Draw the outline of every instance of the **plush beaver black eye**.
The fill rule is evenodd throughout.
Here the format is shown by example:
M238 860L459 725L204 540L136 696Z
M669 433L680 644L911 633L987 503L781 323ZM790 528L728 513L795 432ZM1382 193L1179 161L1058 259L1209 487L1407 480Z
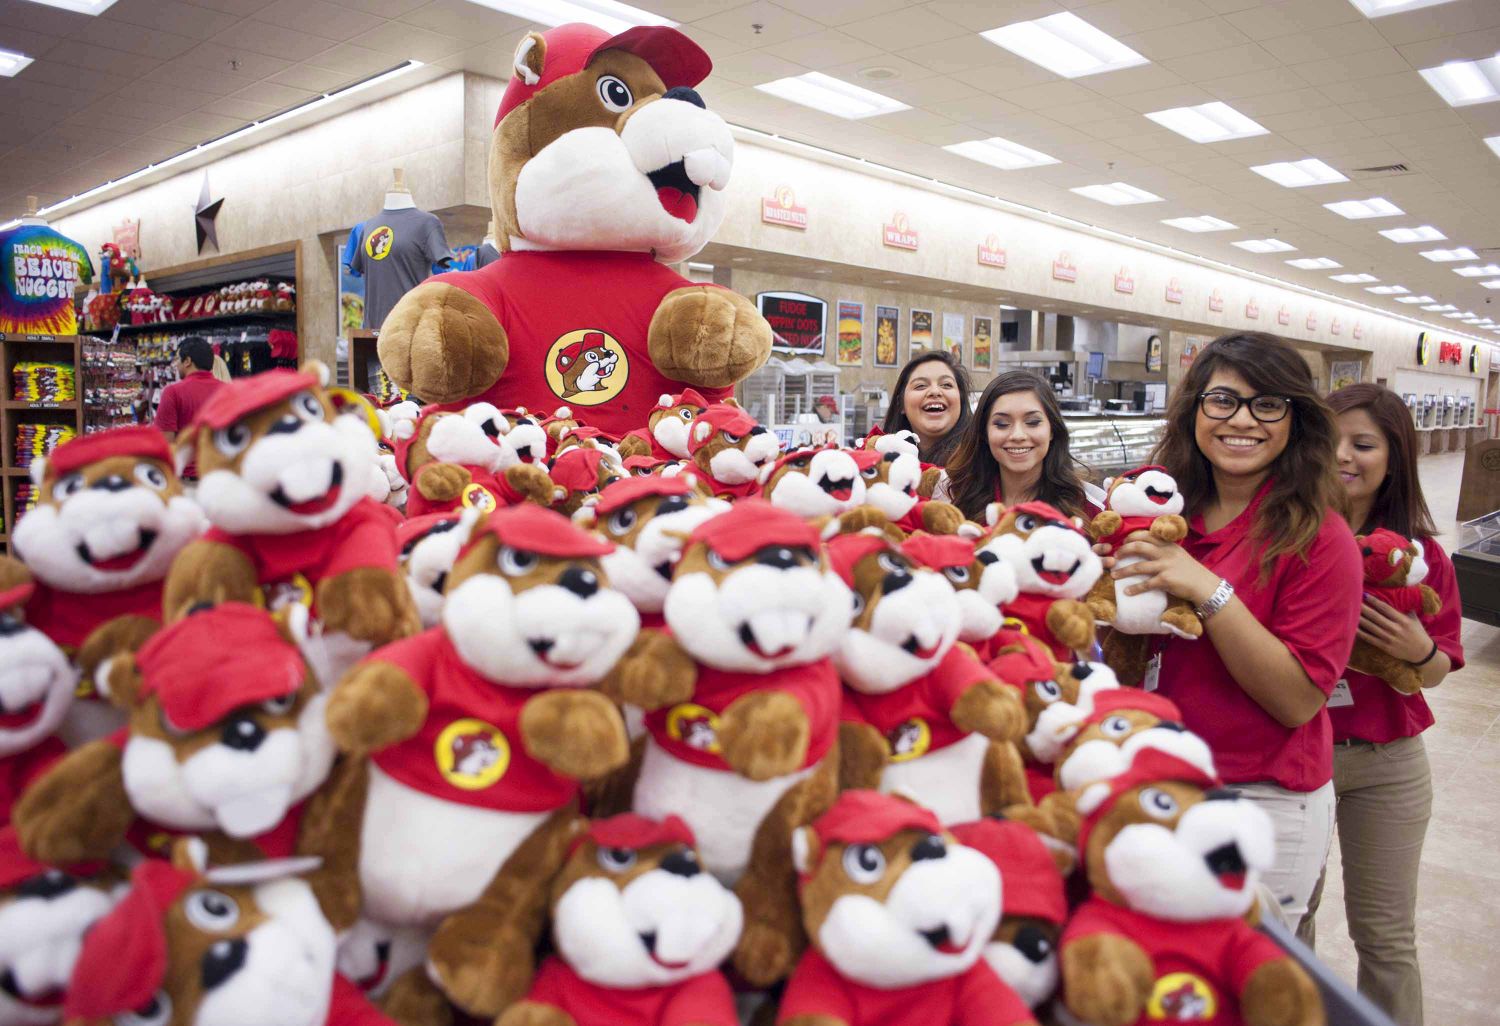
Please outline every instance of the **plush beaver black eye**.
M877 555L877 564L884 571L888 573L907 573L909 568L903 560L891 553L882 552Z
M632 106L634 102L633 94L627 85L620 79L612 75L605 75L598 80L596 88L602 103L609 110L617 113L622 112Z
M115 1016L113 1020L115 1026L163 1026L172 1019L172 1004L169 996L163 991L157 991L147 1003L134 1011Z
M710 567L717 571L724 572L730 569L731 564L720 554L712 549L709 549L707 553L707 561Z
M290 404L294 413L306 420L323 420L324 412L322 404L313 393L304 391L295 395Z
M619 873L627 871L635 865L637 858L636 852L632 850L623 848L599 848L597 859L601 868L613 873Z
M611 532L617 535L625 535L636 525L638 518L636 511L628 506L622 508L611 515L608 521L608 527Z
M1131 722L1123 716L1116 715L1106 718L1100 725L1101 733L1110 738L1119 738L1128 734L1131 729Z
M137 481L150 487L160 490L167 486L167 479L161 468L149 463L141 463L135 468L134 475Z
M1164 820L1172 818L1178 811L1179 806L1176 800L1169 794L1157 788L1151 787L1143 790L1140 794L1139 799L1141 806L1146 813L1154 818Z
M1027 532L1033 531L1037 527L1039 523L1038 519L1030 514L1023 514L1018 516L1015 522L1016 526L1021 530Z
M1055 681L1045 679L1034 682L1034 692L1041 701L1047 704L1053 704L1061 698L1061 689Z
M273 715L283 715L291 710L295 704L297 697L296 693L293 693L272 698L262 703L262 710Z
M678 415L685 421L691 422L694 418L694 411L691 409L685 408L680 410Z
M883 853L879 847L871 844L855 844L845 849L842 862L846 873L856 884L871 884L876 882L883 876L886 866L886 861Z
M242 423L237 423L226 428L214 431L213 441L216 448L226 457L233 457L245 449L251 441L251 432L249 427Z
M58 480L53 489L53 501L61 502L82 489L85 482L80 474L69 474Z
M946 568L944 572L948 578L954 585L961 586L968 584L972 575L968 566L954 566Z
M221 932L234 926L239 918L239 907L233 899L220 891L205 889L190 894L184 902L184 912L190 923L199 929L208 932Z

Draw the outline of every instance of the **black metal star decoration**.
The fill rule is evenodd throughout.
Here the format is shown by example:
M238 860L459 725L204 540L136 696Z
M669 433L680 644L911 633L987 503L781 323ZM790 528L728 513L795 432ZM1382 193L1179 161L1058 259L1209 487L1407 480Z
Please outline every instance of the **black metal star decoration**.
M195 224L197 243L197 250L201 255L205 241L211 242L217 251L220 247L217 238L215 220L224 201L223 198L211 201L208 174L206 170L195 210Z

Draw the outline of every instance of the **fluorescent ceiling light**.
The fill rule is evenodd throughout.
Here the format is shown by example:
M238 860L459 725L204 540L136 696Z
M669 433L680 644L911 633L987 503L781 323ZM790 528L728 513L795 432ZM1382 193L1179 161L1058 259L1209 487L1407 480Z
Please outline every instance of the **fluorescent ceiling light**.
M1378 277L1365 273L1361 273L1355 274L1348 273L1331 276L1331 280L1346 284L1362 284L1379 281Z
M1297 188L1348 181L1347 177L1322 161L1314 158L1291 162L1280 162L1256 166L1252 166L1250 170L1287 188Z
M1204 215L1200 216L1164 219L1161 223L1190 232L1199 233L1226 230L1236 228L1234 224L1228 222L1212 216Z
M613 0L471 0L471 2L503 12L531 22L552 26L576 22L584 22L615 35L631 27L640 25L675 26L676 22L647 11Z
M983 38L1066 78L1075 78L1150 63L1145 57L1071 13L1063 12L1032 21L1022 21L980 33Z
M1289 265L1299 269L1308 270L1331 269L1341 267L1341 264L1329 258L1300 258L1286 261Z
M13 77L32 63L33 59L21 53L4 50L0 50L0 76Z
M117 0L31 0L34 2L74 12L92 16L97 16L114 4Z
M1492 263L1487 265L1476 265L1453 269L1455 274L1465 277L1482 277L1500 275L1500 265Z
M1435 302L1434 298L1426 295L1420 296L1411 296L1401 296L1396 299L1396 302L1406 304L1422 304Z
M219 148L314 110L345 99L352 95L385 83L424 66L422 61L409 60L390 69L329 93L322 94L286 110L158 161L42 208L37 213L44 216L78 204L108 190Z
M1422 310L1429 312L1440 312L1457 310L1457 308L1451 304L1439 304L1434 303L1422 306Z
M1147 118L1195 142L1209 143L1250 137L1269 133L1266 128L1222 102L1216 101L1195 106L1174 108L1147 113Z
M1230 243L1234 246L1253 253L1262 254L1276 252L1295 251L1296 247L1278 239L1269 238L1245 240Z
M1421 256L1433 262L1454 262L1477 259L1477 255L1473 250L1465 247L1446 250L1438 249L1420 252Z
M1487 137L1483 140L1492 150L1498 156L1500 156L1500 135Z
M1097 201L1112 205L1126 205L1157 202L1162 201L1162 197L1122 182L1109 183L1074 188L1069 191Z
M1456 310L1452 312L1443 313L1443 317L1451 319L1457 319L1467 316L1463 312L1456 311Z
M1483 287L1489 289L1500 289L1500 278L1478 283Z
M1500 55L1476 61L1451 61L1436 67L1421 70L1420 74L1437 93L1451 106L1457 107L1493 101L1500 98Z
M861 119L909 109L908 105L884 95L818 72L809 72L802 75L784 78L754 86L757 90L846 119Z
M999 137L993 137L988 139L967 141L942 147L946 150L961 156L1005 170L1013 170L1056 163L1057 159L1041 152Z
M1002 310L1009 310L1013 311L1018 309L1018 307L1004 304L1000 304L999 307Z
M1406 287L1392 284L1393 285L1380 285L1367 288L1366 291L1379 295L1398 295L1406 293L1409 291Z
M1376 18L1451 2L1451 0L1351 0L1354 6L1369 18Z
M1394 242L1402 244L1416 242L1439 241L1447 238L1441 231L1430 225L1413 227L1404 227L1380 230L1379 234Z
M1325 208L1348 219L1364 219L1399 215L1405 212L1387 200L1380 197L1372 197L1365 200L1350 200L1324 204Z

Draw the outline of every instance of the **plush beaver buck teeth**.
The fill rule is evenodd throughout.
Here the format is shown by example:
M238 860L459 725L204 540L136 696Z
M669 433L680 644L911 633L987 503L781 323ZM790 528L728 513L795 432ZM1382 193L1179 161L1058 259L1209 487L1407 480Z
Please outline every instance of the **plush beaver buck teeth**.
M964 952L967 947L967 940L962 943L958 943L953 940L948 927L943 926L933 930L919 931L923 937L937 952L947 955L955 955Z
M1050 570L1045 568L1045 556L1039 556L1031 560L1031 564L1035 572L1040 579L1050 584L1059 585L1068 582L1081 566L1081 560L1075 560L1071 567L1065 570Z
M839 480L830 478L825 478L819 482L820 488L831 497L840 501L848 501L852 496L854 485L854 478Z
M329 487L322 495L309 499L297 501L292 500L282 487L278 487L270 496L273 501L297 515L312 515L325 511L337 503L340 496L343 473L341 464L333 462Z
M1247 875L1247 866L1236 843L1230 842L1207 853L1204 858L1209 869L1225 887L1234 890L1239 890L1244 887Z
M80 542L76 550L81 559L95 569L107 572L125 571L131 569L143 559L157 538L157 531L141 530L138 534L138 543L136 547L126 552L103 558L97 558L91 551L86 542Z
M648 179L656 190L658 200L667 213L676 218L691 223L695 221L698 213L700 186L692 181L687 172L684 160L680 159L647 174Z

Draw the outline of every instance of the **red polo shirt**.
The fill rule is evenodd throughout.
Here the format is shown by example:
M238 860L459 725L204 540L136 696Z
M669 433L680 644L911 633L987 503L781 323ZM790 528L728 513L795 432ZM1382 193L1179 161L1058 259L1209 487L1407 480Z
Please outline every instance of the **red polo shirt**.
M191 373L185 378L169 385L164 389L153 423L155 427L164 432L180 432L193 422L199 411L219 389L224 388L226 383L218 380L210 371L199 370ZM183 474L183 478L197 480L195 464L190 463Z
M737 1026L738 1020L733 995L725 978L717 971L707 972L674 985L633 988L610 988L584 979L558 957L552 956L544 961L525 1000L550 1006L566 1013L577 1026Z
M1252 615L1288 648L1316 688L1330 695L1346 667L1359 620L1363 581L1361 556L1346 521L1332 509L1325 514L1317 534L1304 556L1288 553L1277 557L1267 578L1260 577L1260 554L1265 543L1251 534L1254 518L1271 485L1268 479L1243 513L1219 530L1206 534L1201 515L1193 515L1184 548L1207 568L1230 582ZM1285 728L1249 696L1232 677L1210 638L1183 639L1173 636L1162 643L1159 691L1182 709L1186 726L1209 742L1222 778L1229 783L1272 782L1291 791L1310 792L1330 781L1332 774L1332 733L1326 706L1299 728Z
M1344 675L1353 705L1329 706L1334 741L1356 739L1383 744L1405 737L1416 736L1433 724L1434 718L1421 691L1411 695L1402 695L1378 677L1347 669ZM1451 661L1453 671L1460 669L1465 663L1461 639L1462 607L1453 566L1448 556L1435 540L1425 538L1421 540L1429 570L1424 582L1437 593L1443 604L1438 613L1418 617L1427 632Z
M779 1009L778 1025L803 1016L815 1018L822 1016L854 1026L894 1026L924 1024L948 1026L1011 1026L1036 1022L1030 1010L982 959L961 975L912 986L883 989L841 977L831 963L816 948L807 949L788 984Z
M842 716L843 720L868 723L887 737L892 747L894 762L906 761L964 740L969 735L954 725L951 718L953 708L969 689L984 681L996 679L996 674L976 659L966 646L955 644L931 671L901 687L885 694L868 694L846 687Z

